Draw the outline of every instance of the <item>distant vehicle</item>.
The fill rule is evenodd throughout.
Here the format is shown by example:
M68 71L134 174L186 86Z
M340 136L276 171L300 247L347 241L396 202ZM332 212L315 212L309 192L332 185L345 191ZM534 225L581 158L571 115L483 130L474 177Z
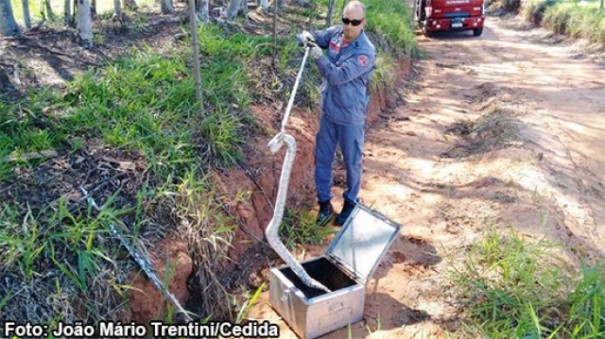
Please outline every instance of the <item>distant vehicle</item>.
M483 31L485 16L485 11L484 0L416 0L416 17L425 35L430 36L432 32L439 31L464 30L472 30L475 36L480 36Z

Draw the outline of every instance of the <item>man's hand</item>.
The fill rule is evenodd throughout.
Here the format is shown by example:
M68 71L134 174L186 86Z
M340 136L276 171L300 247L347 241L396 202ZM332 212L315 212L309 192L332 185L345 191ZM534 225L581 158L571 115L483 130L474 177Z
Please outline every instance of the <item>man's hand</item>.
M323 53L322 49L315 44L312 44L310 48L309 54L310 54L312 58L317 59L323 55Z
M313 34L305 30L303 30L300 35L300 38L302 43L305 47L309 45L309 43L314 43L315 41Z

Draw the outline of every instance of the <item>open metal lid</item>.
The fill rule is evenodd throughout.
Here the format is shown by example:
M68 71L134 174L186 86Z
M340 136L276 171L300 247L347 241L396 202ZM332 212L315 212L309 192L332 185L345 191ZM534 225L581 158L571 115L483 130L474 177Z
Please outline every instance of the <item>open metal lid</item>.
M331 258L336 261L347 269L351 271L361 283L365 284L371 276L392 243L396 238L400 230L401 226L378 212L374 211L360 203L358 203L350 216L329 246L326 253Z

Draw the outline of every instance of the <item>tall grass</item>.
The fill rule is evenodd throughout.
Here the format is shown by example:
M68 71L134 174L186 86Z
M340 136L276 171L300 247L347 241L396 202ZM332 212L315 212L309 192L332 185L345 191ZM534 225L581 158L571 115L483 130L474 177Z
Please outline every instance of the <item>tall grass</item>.
M109 224L119 225L125 217L134 235L139 235L143 227L169 222L196 225L191 238L199 265L209 268L225 253L229 245L232 221L223 215L215 199L209 199L210 189L203 174L209 165L230 165L240 158L242 146L255 123L248 110L253 97L249 68L257 59L270 55L270 38L223 32L220 27L208 25L199 29L203 85L206 111L200 112L196 103L191 68L191 54L186 46L160 54L148 48L133 49L121 58L77 77L63 92L39 89L17 103L0 98L0 179L3 184L37 165L36 161L6 161L7 157L43 150L56 150L61 156L77 150L94 138L104 146L138 151L145 157L149 179L126 205L112 208L112 200L102 201L106 205L100 213L61 198L47 206L36 206L35 210L15 203L0 206L0 275L13 277L19 284L0 284L0 306L7 317L49 324L61 320L73 322L75 311L64 295L72 295L90 320L117 319L118 313L108 313L123 301L127 270L122 271L124 255L110 231ZM231 311L224 289L209 270L200 274L215 287L220 300L208 298L205 310L219 316ZM56 298L46 298L30 291L36 286L47 294L48 274L56 278ZM166 199L173 194L195 202ZM61 308L60 317L52 313Z
M597 2L585 3L587 2L574 2L550 0L531 0L522 3L521 8L521 12L525 19L539 25L542 25L558 33L569 35L575 38L584 38L596 43L605 43L605 10L598 8Z
M577 3L561 3L547 8L544 13L543 20L543 25L559 33L566 34L576 38L584 38L594 42L605 43L605 10L598 10L596 6L581 6Z
M605 291L604 268L598 265L594 266L583 265L578 271L555 253L559 246L546 241L529 241L517 233L507 235L489 229L483 237L466 248L464 257L455 257L450 275L452 287L464 306L468 335L478 335L493 338L529 337L596 338L605 336Z
M376 0L367 3L366 26L368 30L375 33L379 37L378 46L385 52L395 57L401 57L409 53L415 55L417 48L417 43L414 32L411 29L410 23L412 15L410 7L401 1L385 0Z

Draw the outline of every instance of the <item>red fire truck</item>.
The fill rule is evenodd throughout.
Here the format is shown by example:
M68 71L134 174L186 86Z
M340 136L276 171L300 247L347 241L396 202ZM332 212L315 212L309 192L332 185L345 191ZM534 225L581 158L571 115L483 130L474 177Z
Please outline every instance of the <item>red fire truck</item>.
M433 32L439 31L462 30L472 30L475 36L480 36L483 31L485 16L484 0L416 0L416 17L420 24L425 35L429 36Z

